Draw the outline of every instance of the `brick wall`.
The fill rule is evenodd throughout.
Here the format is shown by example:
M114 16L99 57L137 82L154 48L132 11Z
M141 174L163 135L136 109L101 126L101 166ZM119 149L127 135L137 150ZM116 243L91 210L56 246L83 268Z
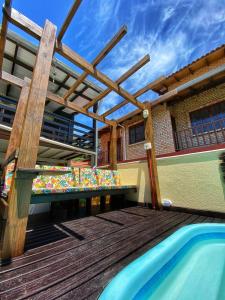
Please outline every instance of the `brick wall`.
M170 107L170 110L173 117L175 117L177 130L181 130L185 129L190 128L191 125L190 120L190 112L223 100L225 100L225 84L221 84L217 86L202 92L194 96L190 97L187 98L177 103Z
M163 154L173 152L175 151L174 144L172 129L170 114L168 108L164 105L160 105L156 107L152 110L153 123L154 137L156 149L156 155ZM146 156L146 152L144 149L144 145L145 141L134 144L129 145L129 127L144 121L142 115L143 114L139 114L125 121L121 124L125 127L126 153L126 159L128 160L141 158ZM103 151L107 151L108 143L110 140L110 135L109 131L101 134L100 142L101 144L101 148ZM123 134L121 134L121 128L124 133L124 129L120 127L118 129L118 137L121 137L122 144L123 146Z
M142 114L138 114L132 118L123 122L123 126L125 127L126 137L126 159L128 160L145 157L146 156L146 152L144 149L144 145L145 141L134 144L129 144L129 127L136 124L143 122L143 119Z
M159 105L155 107L154 107L152 111L154 137L156 152L157 155L162 154L170 153L175 151L173 135L171 120L170 112L166 105Z

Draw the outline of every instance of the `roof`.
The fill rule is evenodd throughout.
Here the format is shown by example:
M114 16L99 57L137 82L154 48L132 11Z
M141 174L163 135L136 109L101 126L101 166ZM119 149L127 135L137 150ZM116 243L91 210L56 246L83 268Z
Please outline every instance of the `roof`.
M3 70L16 76L23 79L26 77L31 78L37 50L38 47L29 42L28 42L18 35L11 31L8 31L4 55ZM49 81L49 90L61 96L64 96L65 92L71 87L79 76L75 71L60 61L54 58ZM87 80L84 80L82 84L77 89L67 100L72 101L78 105L83 106L96 97L102 90L101 88ZM20 91L17 87L1 82L1 87L0 91L1 95L15 99L19 98ZM46 109L51 112L59 112L61 111L67 114L74 114L74 111L64 107L60 107L59 104L48 101L46 103Z
M76 157L89 157L95 153L87 149L83 149L63 143L46 138L41 135L38 153L37 161L38 163L55 164L55 165L62 164L67 164L69 160L70 160ZM4 160L5 154L7 149L11 131L11 127L0 124L0 165Z
M190 75L192 75L197 71L202 68L208 66L214 62L224 57L225 53L225 44L222 44L222 45L205 54L199 58L195 60L189 64L183 67L177 71L165 77L165 76L161 77L157 80L156 80L154 86L153 84L152 90L156 92L161 95L161 94L165 94L168 90L169 86L180 81L184 78Z

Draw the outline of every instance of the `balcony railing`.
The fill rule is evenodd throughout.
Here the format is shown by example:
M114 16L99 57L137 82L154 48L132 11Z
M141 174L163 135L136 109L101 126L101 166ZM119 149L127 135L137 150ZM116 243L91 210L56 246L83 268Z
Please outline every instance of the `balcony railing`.
M191 148L208 146L214 144L216 144L225 143L225 119L219 119L221 120L216 120L213 122L211 122L195 126L182 130L181 130L174 132L174 135L175 147L177 151Z
M75 121L53 113L45 112L44 115L44 120L43 120L41 136L56 141L74 146L85 149L92 150L94 149L94 138L95 136L93 128ZM12 127L14 117L16 109L16 101L8 99L0 98L0 123L7 126Z

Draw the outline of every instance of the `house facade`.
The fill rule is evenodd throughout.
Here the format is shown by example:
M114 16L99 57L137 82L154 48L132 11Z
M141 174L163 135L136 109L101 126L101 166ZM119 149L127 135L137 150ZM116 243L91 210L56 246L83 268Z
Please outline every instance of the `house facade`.
M152 114L156 152L157 156L184 151L196 151L205 147L212 147L225 142L225 134L224 130L225 122L225 85L224 81L225 75L225 46L223 45L167 77L162 77L156 80L152 84L152 90L160 96L151 103L152 107ZM146 153L144 149L144 120L141 112L137 110L120 119L120 124L117 129L118 137L118 161L131 160L137 159L145 157ZM99 163L108 163L108 153L110 141L110 134L108 126L99 130L99 146L100 148Z

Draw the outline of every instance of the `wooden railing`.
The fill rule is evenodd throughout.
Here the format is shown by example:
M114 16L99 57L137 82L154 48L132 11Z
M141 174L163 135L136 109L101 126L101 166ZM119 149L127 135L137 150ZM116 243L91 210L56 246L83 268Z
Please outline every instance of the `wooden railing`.
M92 127L82 124L73 120L68 119L62 116L49 112L45 112L44 115L44 120L43 120L41 136L45 137L52 140L67 144L81 148L90 150L94 150L94 136L95 138L94 130ZM16 109L16 101L0 97L0 124L7 126L12 127L14 117Z
M208 146L209 145L216 144L225 143L225 119L219 119L221 120L216 120L213 122L202 124L185 129L174 132L174 137L175 147L177 151L191 148Z

